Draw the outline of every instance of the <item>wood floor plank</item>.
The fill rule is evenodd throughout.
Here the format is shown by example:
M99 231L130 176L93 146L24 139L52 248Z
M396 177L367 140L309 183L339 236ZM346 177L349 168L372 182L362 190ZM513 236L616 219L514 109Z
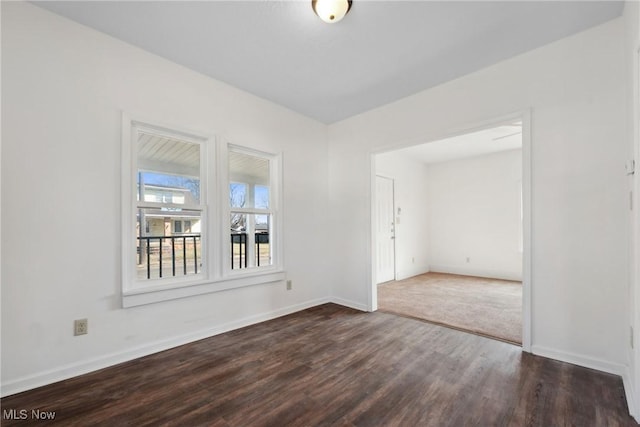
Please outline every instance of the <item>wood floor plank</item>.
M364 313L332 304L327 304L294 314L196 342L78 377L1 399L4 425L43 425L43 421L31 418L31 410L55 411L56 417L49 424L71 426L283 426L539 426L562 425L591 426L637 426L628 413L620 377L524 353L516 346L420 321L384 313ZM24 420L9 419L22 410L30 416Z

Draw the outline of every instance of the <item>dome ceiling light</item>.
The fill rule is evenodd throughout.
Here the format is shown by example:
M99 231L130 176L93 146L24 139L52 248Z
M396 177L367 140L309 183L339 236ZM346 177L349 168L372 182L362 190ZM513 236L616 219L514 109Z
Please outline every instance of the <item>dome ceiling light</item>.
M324 22L333 23L340 21L349 11L352 5L352 0L312 0L312 7L314 11Z

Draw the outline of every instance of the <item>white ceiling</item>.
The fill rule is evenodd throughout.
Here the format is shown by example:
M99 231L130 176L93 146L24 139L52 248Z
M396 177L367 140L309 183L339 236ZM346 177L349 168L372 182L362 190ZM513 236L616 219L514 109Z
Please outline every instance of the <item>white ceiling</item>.
M624 8L622 1L502 1L386 1L354 0L350 13L340 23L325 24L312 12L311 1L264 1L44 1L36 4L202 73L326 123L338 121L461 76L619 16Z
M522 149L522 124L519 120L512 123L506 123L498 126L419 145L392 152L427 164L438 163L504 151Z

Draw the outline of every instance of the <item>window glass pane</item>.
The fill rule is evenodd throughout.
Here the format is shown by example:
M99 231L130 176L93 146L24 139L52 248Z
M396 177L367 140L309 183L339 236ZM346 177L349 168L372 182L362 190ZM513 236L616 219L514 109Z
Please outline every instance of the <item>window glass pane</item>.
M201 272L202 268L201 225L201 211L169 209L162 209L138 209L137 213L136 240L136 262L137 278L142 280L192 275ZM182 232L182 224L189 224L190 232Z
M200 204L200 144L175 139L139 131L137 145L138 164L137 185L137 200L147 202L182 204Z
M254 202L254 207L262 209L268 209L270 206L270 201L269 186L257 185L255 186L254 197L255 201Z
M198 204L200 196L200 181L198 178L163 174L159 173L139 171L137 178L137 200L147 202L182 204Z
M232 213L231 215L230 228L231 232L245 232L246 230L246 215L241 214L237 213Z
M229 191L230 203L230 207L245 207L246 203L246 198L247 188L246 184L238 183L231 183Z
M265 158L238 152L229 151L229 181L232 183L242 183L244 186L244 207L249 208L258 207L256 203L268 204L268 188L270 184L270 160ZM238 207L238 200L231 198L231 207ZM261 190L257 187L263 187Z
M249 214L231 213L231 258L230 262L232 269L237 269L266 266L272 265L272 247L271 215L255 214ZM233 224L238 224L237 228L233 228Z

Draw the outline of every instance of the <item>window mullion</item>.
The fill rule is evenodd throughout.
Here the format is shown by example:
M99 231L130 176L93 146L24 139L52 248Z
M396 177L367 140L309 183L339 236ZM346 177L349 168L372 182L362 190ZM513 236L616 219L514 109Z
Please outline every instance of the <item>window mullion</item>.
M196 211L203 211L203 204L182 204L168 203L146 202L137 202L136 205L138 209L143 209L147 208L156 209L165 209L168 211L179 211L183 210Z
M213 204L209 216L211 220L209 225L210 235L210 255L209 259L211 264L214 269L211 273L211 277L219 279L225 276L229 265L224 261L229 259L229 234L227 224L229 214L227 201L229 197L227 185L228 168L226 162L226 143L218 139L213 147L208 147L210 165L215 165L215 171L207 170L210 185L209 190L209 203Z
M267 209L247 208L240 208L232 207L234 208L230 208L230 214L235 213L253 214L260 215L266 215L273 214L275 210L271 209Z

